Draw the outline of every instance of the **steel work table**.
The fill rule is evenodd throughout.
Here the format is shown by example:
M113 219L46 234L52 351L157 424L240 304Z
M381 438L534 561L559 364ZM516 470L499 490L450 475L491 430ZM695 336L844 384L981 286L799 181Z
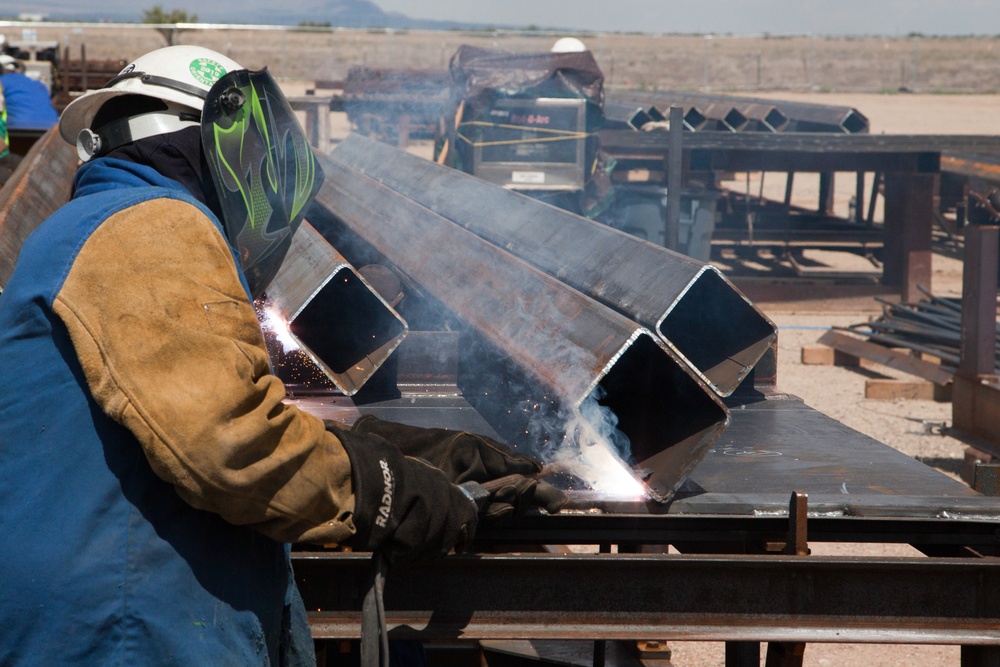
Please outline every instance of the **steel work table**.
M962 645L964 665L986 664L1000 643L1000 561L991 556L1000 546L1000 499L985 497L945 475L814 410L793 396L730 396L730 424L670 504L594 502L581 491L559 515L533 514L501 529L481 531L476 540L480 552L419 564L390 575L386 590L387 617L392 636L439 640L535 639L540 640L712 640L750 651L726 664L751 664L760 642L938 643ZM367 555L296 550L294 566L316 639L358 639L361 603L370 567ZM295 399L300 406L322 417L349 421L363 412L410 423L492 431L462 397L406 397L358 406L346 398L315 397ZM792 555L790 546L812 541L912 544L927 557L889 558ZM796 523L793 490L807 495L807 520ZM602 553L576 553L549 545L600 545ZM663 553L668 543L681 553Z

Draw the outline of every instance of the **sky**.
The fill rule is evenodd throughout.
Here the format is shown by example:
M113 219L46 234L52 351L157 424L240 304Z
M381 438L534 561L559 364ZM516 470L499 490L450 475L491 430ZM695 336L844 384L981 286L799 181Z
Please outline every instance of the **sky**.
M516 0L373 0L382 10L404 13L412 18L449 19L461 21L561 27L589 31L631 31L670 33L864 35L904 36L913 33L931 35L1000 34L1000 0Z

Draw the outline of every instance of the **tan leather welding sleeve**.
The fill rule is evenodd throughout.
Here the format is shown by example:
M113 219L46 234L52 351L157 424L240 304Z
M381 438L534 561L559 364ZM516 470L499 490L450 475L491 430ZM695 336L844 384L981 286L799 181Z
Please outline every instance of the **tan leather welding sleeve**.
M269 360L255 313L240 282L229 248L220 231L194 205L170 199L155 199L119 212L104 222L84 244L55 300L54 311L67 327L91 391L103 411L136 435L156 475L174 485L181 497L194 507L215 512L233 524L248 525L281 542L339 543L356 532L352 520L354 505L349 458L337 438L326 430L322 421L282 402L286 392L281 380L270 374Z

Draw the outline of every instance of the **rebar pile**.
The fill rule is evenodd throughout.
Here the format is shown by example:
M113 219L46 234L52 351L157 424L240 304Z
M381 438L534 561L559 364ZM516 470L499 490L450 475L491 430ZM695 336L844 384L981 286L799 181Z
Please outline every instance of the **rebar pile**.
M918 353L937 357L942 368L955 372L959 366L962 330L962 299L939 297L918 286L920 290L926 297L917 302L893 302L883 299L876 299L884 305L882 315L868 322L849 326L847 330L867 336L869 340L888 346L908 349ZM995 337L995 356L1000 353L1000 326ZM1000 372L1000 364L995 361L994 366Z

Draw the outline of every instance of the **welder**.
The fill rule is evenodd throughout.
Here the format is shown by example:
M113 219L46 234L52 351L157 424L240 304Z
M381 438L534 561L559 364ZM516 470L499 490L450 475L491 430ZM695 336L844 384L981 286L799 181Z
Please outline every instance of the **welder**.
M74 195L26 240L0 300L0 354L6 379L0 391L0 665L54 664L315 665L313 646L290 566L290 543L336 544L374 553L393 565L468 547L478 524L477 507L457 483L506 479L479 506L479 516L503 520L530 506L557 510L565 498L530 478L541 466L497 443L471 434L409 427L367 418L351 428L327 424L285 403L285 387L272 373L253 304L273 278L323 176L290 106L268 70L250 71L222 54L195 46L174 46L143 54L103 87L76 98L61 115L59 131L84 161L74 179Z

